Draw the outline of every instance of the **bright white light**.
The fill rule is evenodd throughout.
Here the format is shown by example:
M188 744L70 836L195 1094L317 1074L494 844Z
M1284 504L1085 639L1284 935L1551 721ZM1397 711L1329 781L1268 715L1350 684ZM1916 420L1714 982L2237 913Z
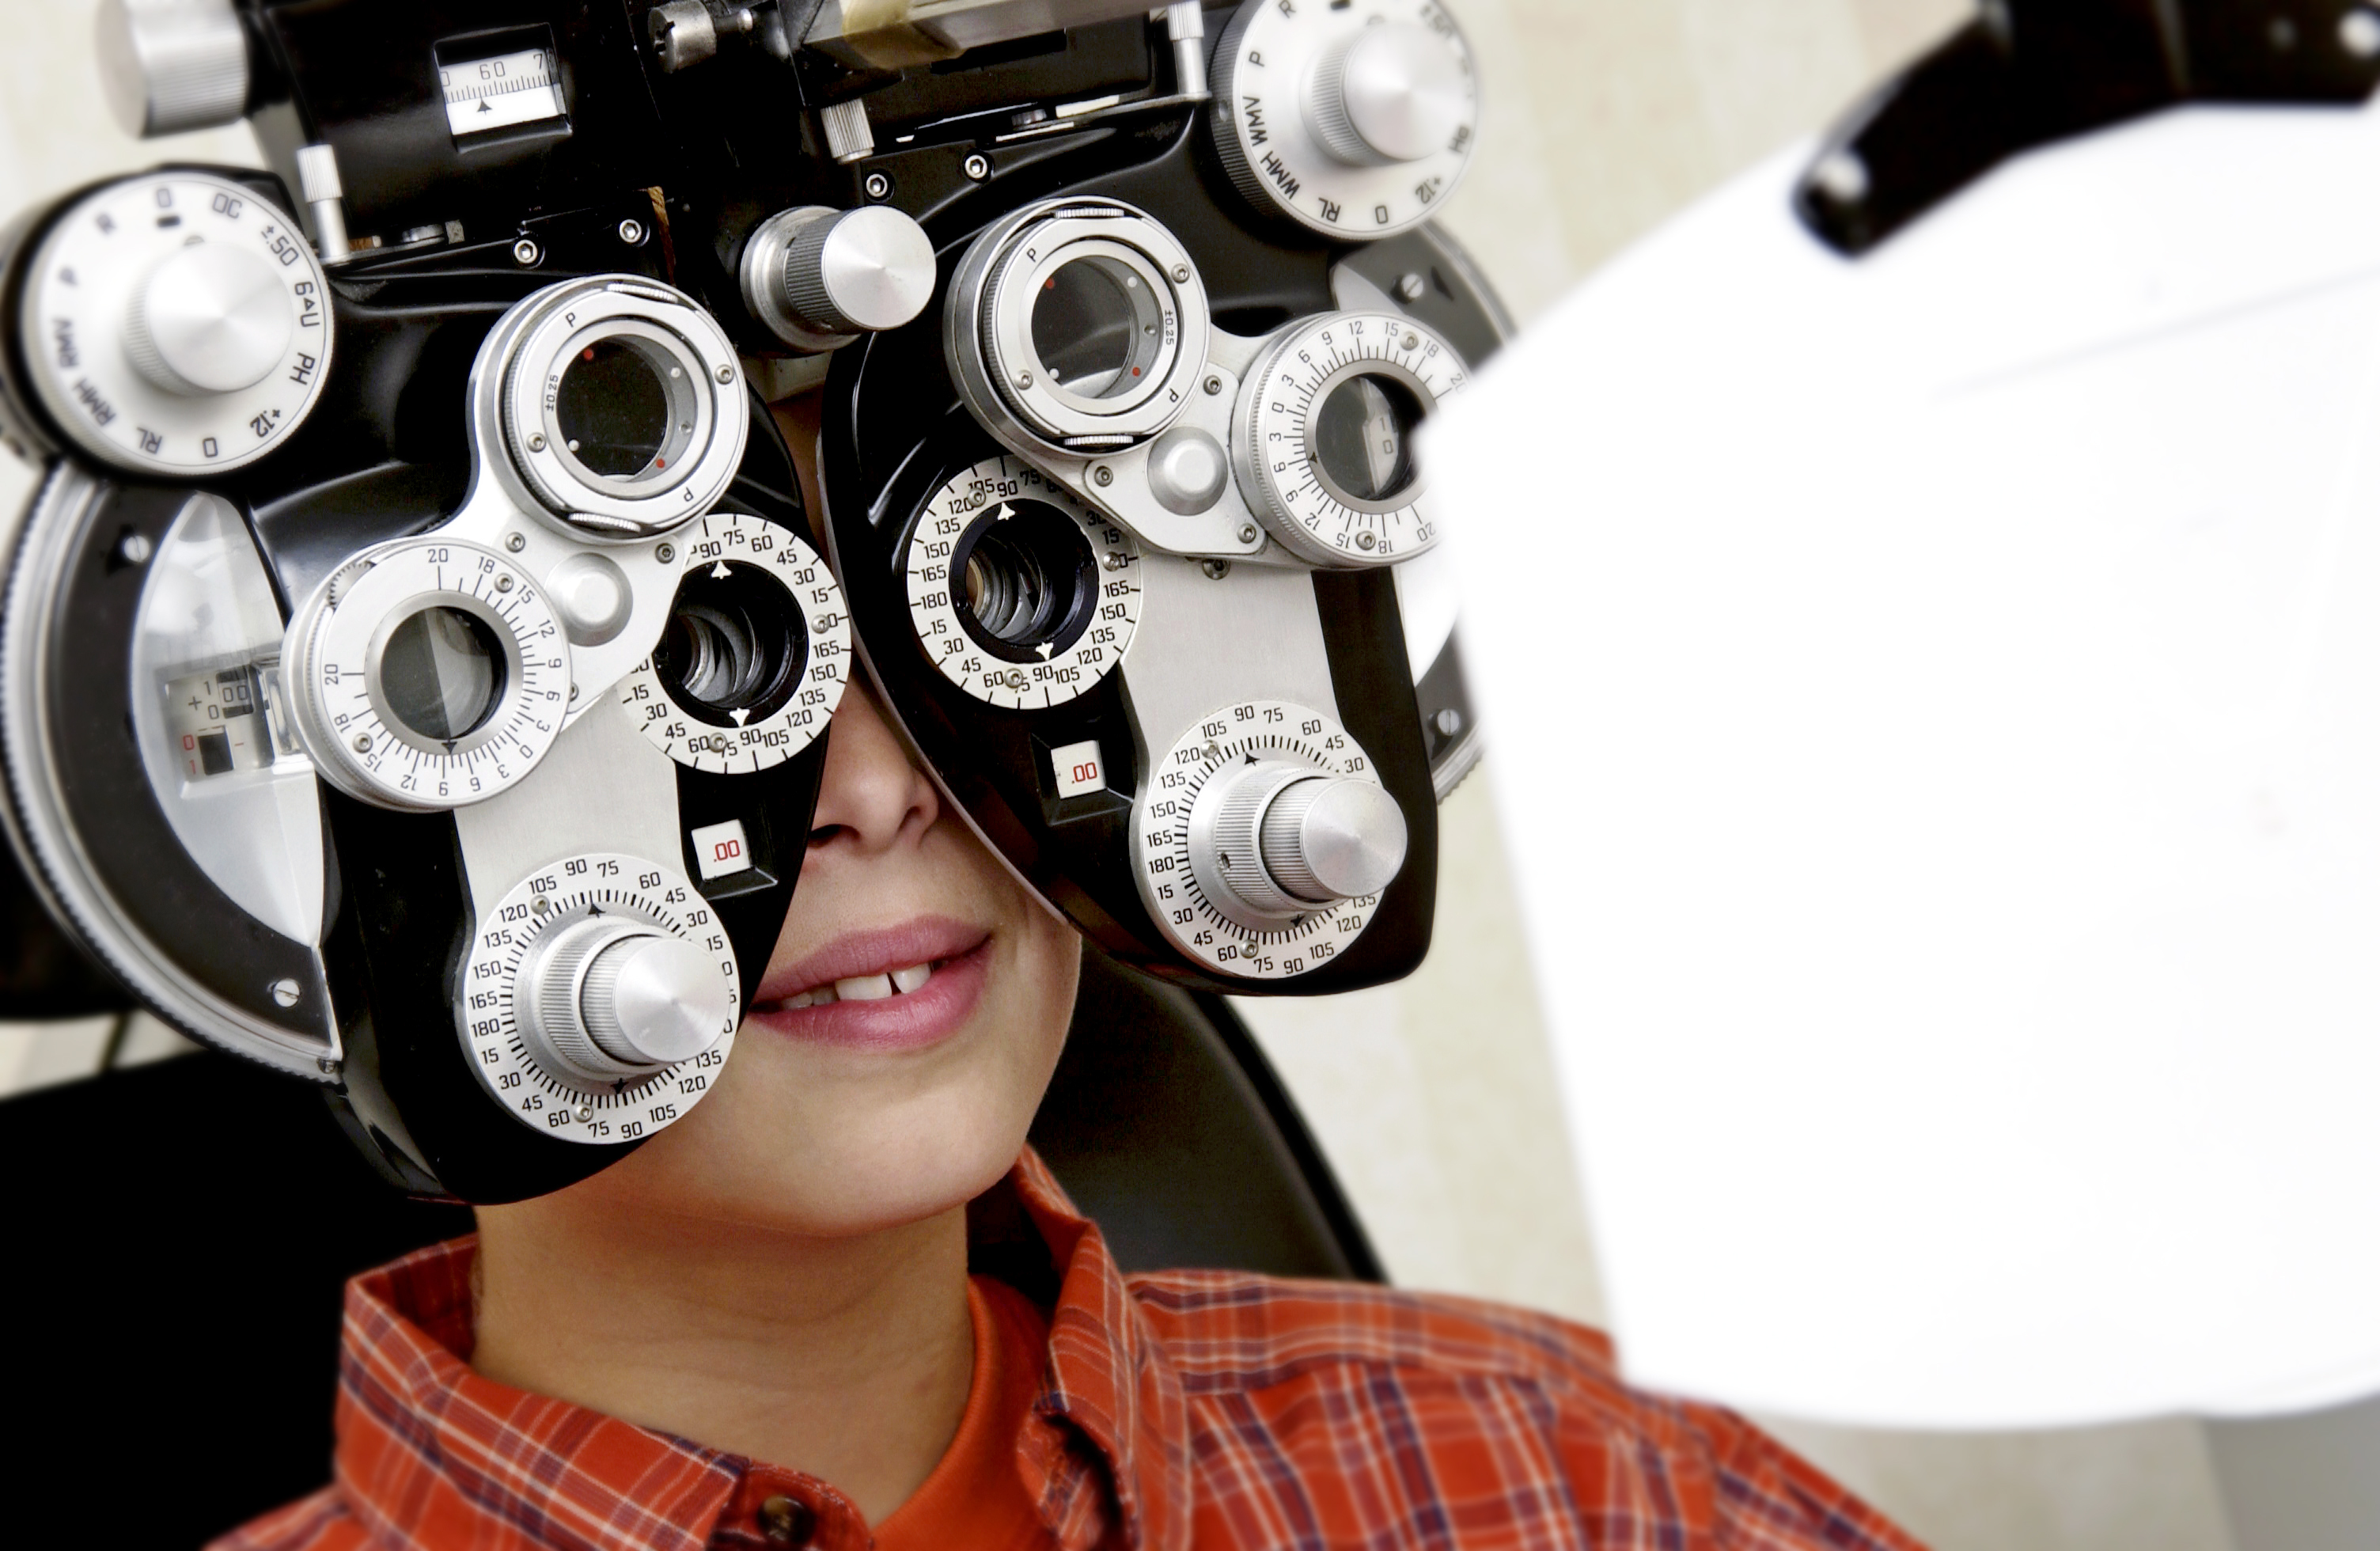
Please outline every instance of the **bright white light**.
M2012 164L1859 263L1822 250L1791 221L1786 198L1807 146L1760 167L1613 264L1451 406L1428 450L1468 590L1463 627L1625 1360L1645 1382L1788 1412L1881 1424L2027 1426L2183 1409L2298 1405L2380 1385L2380 118L2360 111L2178 112Z

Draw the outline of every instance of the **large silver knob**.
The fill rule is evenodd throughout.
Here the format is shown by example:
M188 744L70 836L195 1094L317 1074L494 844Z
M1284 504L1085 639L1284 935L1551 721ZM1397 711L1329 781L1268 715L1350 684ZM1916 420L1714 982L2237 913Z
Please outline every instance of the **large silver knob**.
M1296 760L1254 760L1208 782L1194 806L1190 825L1194 871L1204 888L1228 897L1215 902L1261 916L1288 920L1338 902L1378 893L1398 875L1407 853L1408 833L1402 812L1390 795L1372 782L1338 776Z
M1463 64L1446 42L1425 27L1410 22L1364 27L1320 53L1305 85L1304 107L1309 127L1331 156L1347 165L1379 165L1417 161L1446 149L1471 115L1470 88Z
M96 18L96 40L103 93L115 118L128 132L143 138L227 125L243 117L251 88L247 36L232 0L102 0Z
M124 349L134 369L161 390L186 396L239 392L259 382L283 362L296 330L286 284L263 257L226 243L203 243L176 249L160 261L134 291L125 322Z
M539 962L522 978L530 991L523 1029L541 1055L581 1078L605 1083L643 1074L693 1057L714 1045L735 1023L735 982L722 975L714 957L641 921L598 915L565 928L538 954Z
M898 328L920 315L934 290L937 263L930 241L916 221L889 206L866 206L847 211L800 206L771 217L755 230L746 245L739 279L751 315L787 344L810 352L835 348L862 333Z

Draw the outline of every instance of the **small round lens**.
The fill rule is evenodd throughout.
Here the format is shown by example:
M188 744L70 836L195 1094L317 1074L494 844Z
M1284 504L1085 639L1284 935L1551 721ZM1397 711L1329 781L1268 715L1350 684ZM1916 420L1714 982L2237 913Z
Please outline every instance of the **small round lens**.
M1045 660L1050 653L1070 648L1087 622L1098 590L1097 561L1079 527L1057 511L1040 503L1011 503L978 519L959 543L963 580L957 611L978 639L1011 659Z
M639 476L664 455L670 442L674 396L663 375L674 367L653 359L632 344L608 338L583 346L564 368L554 401L555 422L572 456L589 472L611 479Z
M1162 346L1162 313L1148 282L1128 266L1106 257L1086 257L1067 262L1048 275L1033 303L1030 324L1032 342L1043 369L1062 390L1085 399L1119 398L1144 382Z
M698 719L716 725L741 725L774 713L791 697L808 656L808 635L786 588L757 567L730 562L722 576L707 568L690 573L683 583L654 657L654 669L674 702Z
M494 629L474 614L437 605L419 612L400 623L389 636L381 660L380 678L383 700L390 713L407 729L420 736L443 742L465 737L486 721L503 693L505 654Z
M1314 433L1316 458L1326 479L1346 497L1367 503L1392 500L1414 483L1413 433L1426 414L1418 398L1402 382L1385 376L1359 374L1345 379L1328 394L1316 416Z

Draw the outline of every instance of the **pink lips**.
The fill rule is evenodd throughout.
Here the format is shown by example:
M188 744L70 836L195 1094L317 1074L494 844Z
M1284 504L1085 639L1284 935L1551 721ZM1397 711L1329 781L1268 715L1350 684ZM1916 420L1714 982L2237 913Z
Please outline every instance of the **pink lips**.
M936 1043L955 1033L976 1008L988 975L990 936L983 928L942 917L922 917L898 927L844 934L795 963L768 975L747 1013L747 1023L817 1043L884 1050L917 1048Z

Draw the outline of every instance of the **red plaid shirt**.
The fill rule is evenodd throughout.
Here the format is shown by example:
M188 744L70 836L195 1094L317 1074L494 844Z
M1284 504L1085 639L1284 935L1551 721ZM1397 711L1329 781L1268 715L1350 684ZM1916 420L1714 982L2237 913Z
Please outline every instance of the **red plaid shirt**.
M1634 1392L1618 1379L1606 1338L1553 1317L1452 1298L1204 1270L1127 1277L1029 1153L1008 1181L1062 1274L1042 1391L1016 1443L1016 1467L1062 1551L1251 1551L1259 1547L1583 1547L1681 1551L1922 1551L1915 1542L1739 1416ZM318 1551L420 1546L492 1551L701 1551L702 1547L866 1551L870 1529L849 1501L824 1482L488 1381L470 1371L472 1239L430 1248L351 1282L346 1299L334 1484L218 1542L214 1551Z

